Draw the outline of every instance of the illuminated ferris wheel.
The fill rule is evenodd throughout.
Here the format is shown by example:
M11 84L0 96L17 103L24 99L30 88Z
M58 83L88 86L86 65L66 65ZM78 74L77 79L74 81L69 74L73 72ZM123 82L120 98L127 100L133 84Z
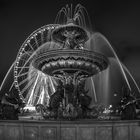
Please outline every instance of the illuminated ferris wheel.
M32 62L37 52L41 47L45 46L45 49L49 49L51 47L52 50L53 48L58 46L54 43L47 43L51 41L51 32L58 26L53 24L54 25L47 25L40 28L33 32L25 41L22 45L17 56L14 68L14 80L15 86L18 90L20 96L27 104L28 105L34 106L34 105L39 103L43 104L48 100L50 95L55 92L55 85L57 84L55 80L50 76L46 75L42 72L38 70L32 66ZM40 50L43 51L43 50L44 49Z

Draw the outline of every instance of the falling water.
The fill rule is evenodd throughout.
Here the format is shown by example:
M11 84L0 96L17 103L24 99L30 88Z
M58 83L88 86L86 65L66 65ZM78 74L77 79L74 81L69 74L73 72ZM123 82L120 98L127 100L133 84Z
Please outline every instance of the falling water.
M130 91L131 91L131 87L125 73L121 63L116 53L113 48L108 41L102 34L98 33L94 33L91 39L93 39L94 46L93 49L91 45L89 46L91 50L93 50L104 54L106 52L103 52L101 47L106 47L102 49L107 49L107 46L113 54L117 61L121 71L127 84ZM102 43L104 44L101 44Z
M110 68L108 67L107 69L99 73L93 77L93 78L95 85L96 95L98 105L99 104L105 104L105 105L109 104L109 100L110 88L110 74L109 76L110 72Z
M90 78L91 80L93 91L94 96L95 100L95 104L97 101L97 97L95 87L94 81L92 77Z
M110 75L109 74L110 68L108 67L107 69L102 72L102 74L99 73L99 82L100 84L98 85L101 85L100 90L101 93L104 93L100 96L104 96L102 103L103 101L103 103L108 105L109 103L109 95L110 91L109 93L110 89ZM105 81L102 80L105 79Z
M8 77L12 70L13 73L14 64L15 66L15 60L12 65L10 67L3 80L0 86L0 91L1 91L6 81L7 79L8 81ZM13 84L12 83L12 85L13 85ZM10 89L11 89L11 88L10 87Z
M61 8L61 9L58 13L56 17L55 22L57 24L68 24L69 22L73 22L73 23L82 27L85 29L92 29L92 25L87 11L81 4L78 4L75 8L73 12L73 8L72 4L71 4L70 8L67 4L66 7Z
M140 89L132 75L124 64L122 62L122 65L124 69L128 74L131 78L138 91L138 93L140 93Z

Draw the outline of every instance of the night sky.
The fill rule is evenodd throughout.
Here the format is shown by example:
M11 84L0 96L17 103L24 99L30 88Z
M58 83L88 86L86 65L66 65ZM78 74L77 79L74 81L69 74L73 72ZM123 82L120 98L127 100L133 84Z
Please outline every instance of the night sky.
M15 59L19 49L22 44L27 37L35 30L46 24L53 24L57 13L61 8L67 4L73 4L74 7L76 4L81 3L87 10L91 19L92 24L95 31L101 32L109 41L112 45L121 60L127 67L130 71L140 86L140 26L140 4L138 3L125 2L117 1L111 1L113 2L98 0L86 0L83 2L77 0L71 1L73 0L48 0L44 1L40 0L39 1L31 0L17 1L13 0L13 1L4 0L0 2L0 49L1 47L0 56L0 84L10 66Z

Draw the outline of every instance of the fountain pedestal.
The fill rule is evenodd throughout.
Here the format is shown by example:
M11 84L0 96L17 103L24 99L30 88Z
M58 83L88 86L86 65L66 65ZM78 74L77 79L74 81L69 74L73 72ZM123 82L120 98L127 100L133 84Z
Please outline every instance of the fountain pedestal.
M51 140L103 140L101 139L108 140L139 140L140 138L140 129L139 125L140 121L134 120L136 121L90 121L86 120L78 121L62 121L64 122L58 121L24 121L21 120L17 121L1 121L0 124L0 138L3 140L10 140L8 139L15 140L46 140L44 139Z

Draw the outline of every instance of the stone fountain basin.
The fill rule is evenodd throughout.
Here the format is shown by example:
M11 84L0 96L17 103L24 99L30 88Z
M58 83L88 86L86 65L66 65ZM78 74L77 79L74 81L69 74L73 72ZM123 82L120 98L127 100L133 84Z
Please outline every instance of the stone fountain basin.
M78 71L80 71L82 75L91 76L92 76L104 70L108 67L109 63L108 58L103 55L96 52L91 51L87 50L71 50L73 49L66 50L62 49L64 50L59 50L39 51L42 53L37 53L37 54L33 62L32 63L33 66L37 69L48 75L53 76L58 74L62 71L69 73L74 73Z

